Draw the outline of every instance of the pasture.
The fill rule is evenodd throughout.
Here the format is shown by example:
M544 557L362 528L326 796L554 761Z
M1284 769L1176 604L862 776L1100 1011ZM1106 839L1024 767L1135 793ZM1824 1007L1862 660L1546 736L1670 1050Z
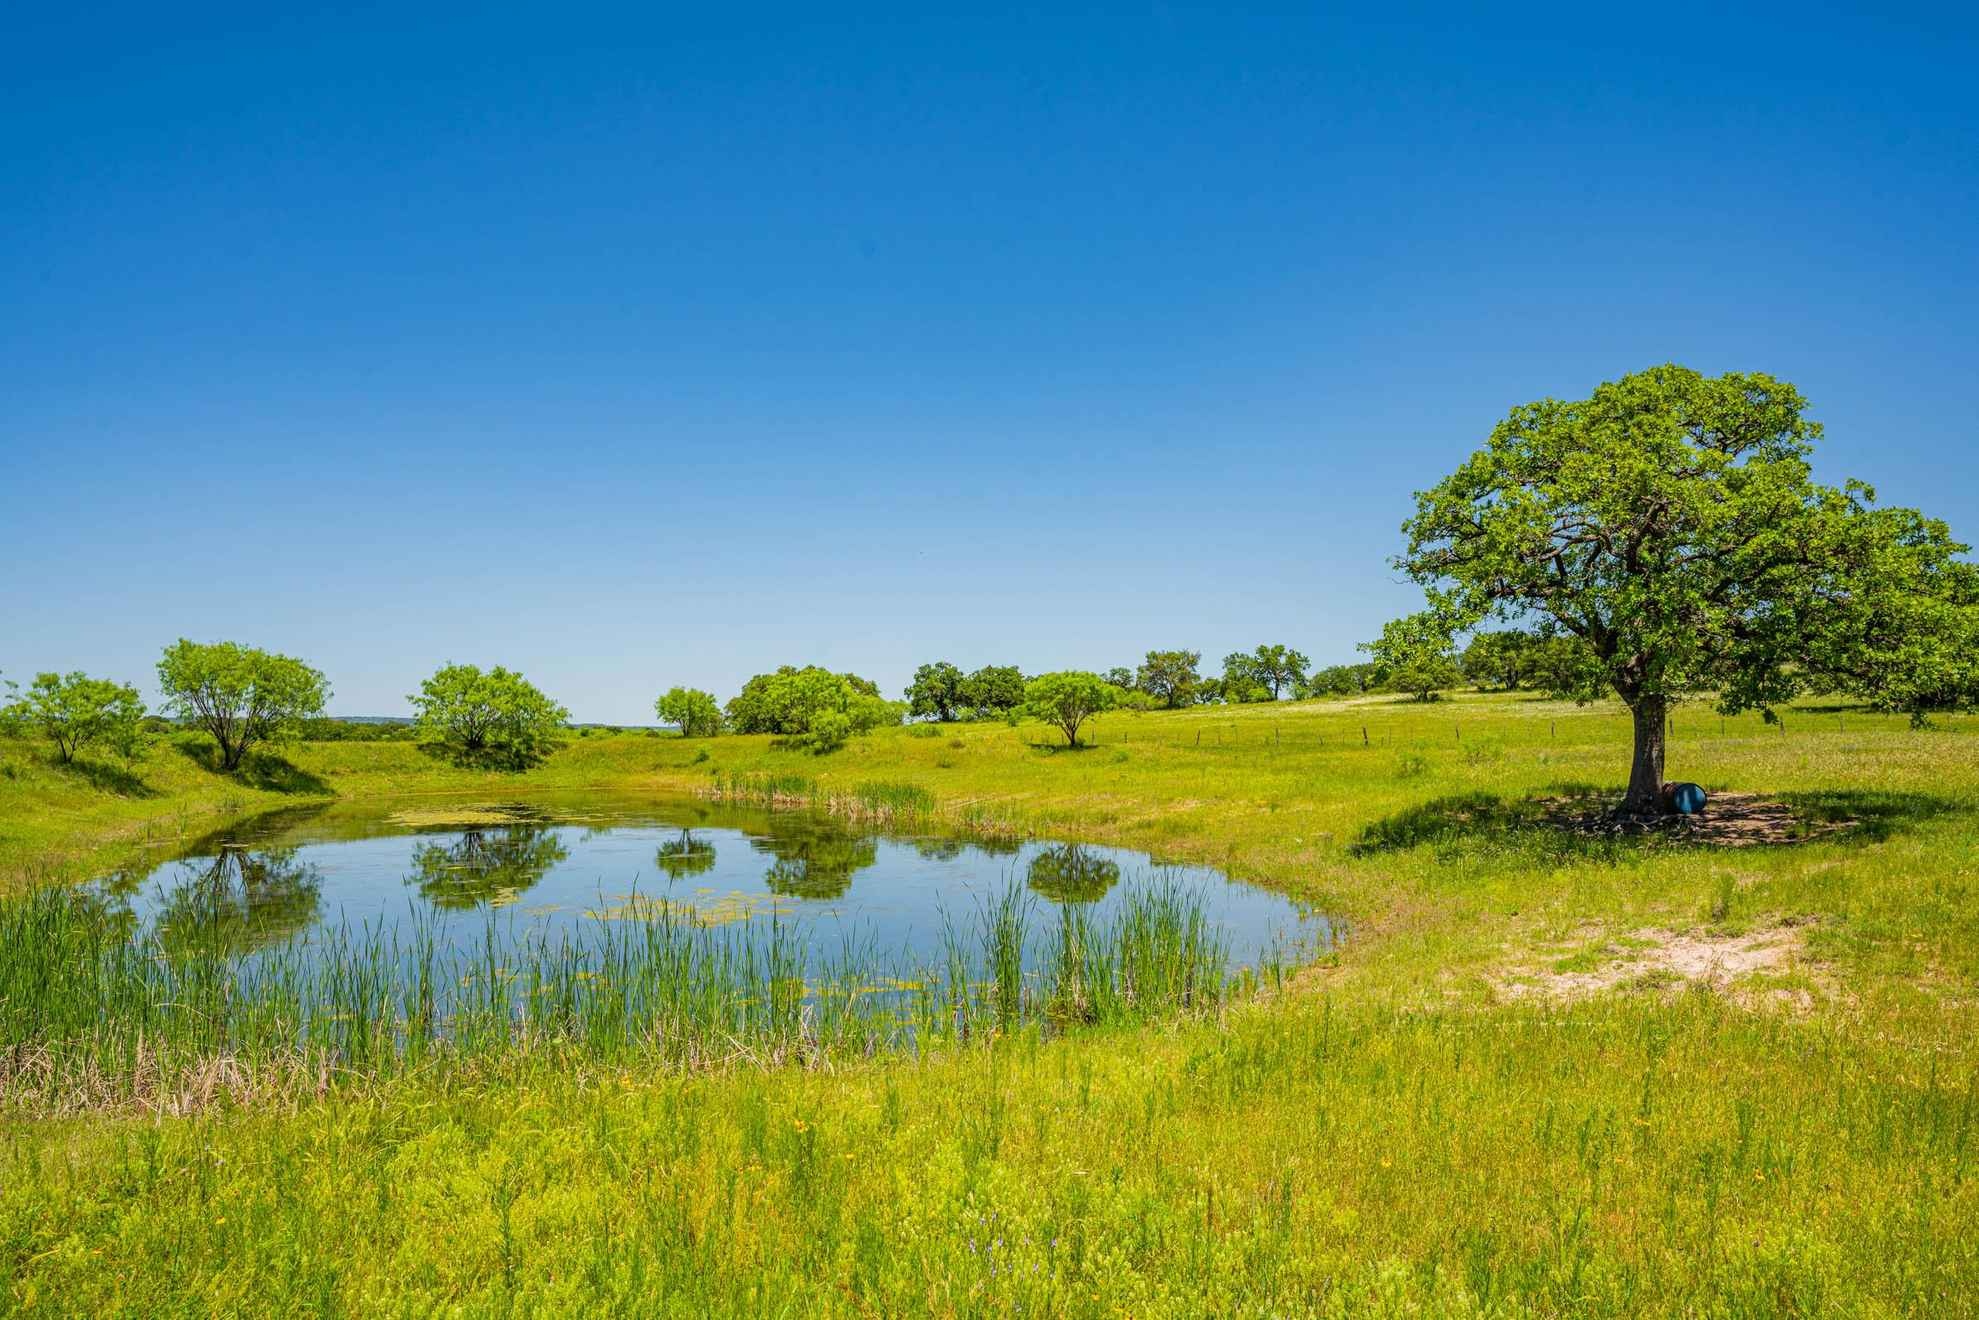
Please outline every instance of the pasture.
M1929 729L1832 703L1801 702L1779 727L1679 706L1670 734L1670 773L1774 812L1749 846L1610 834L1572 823L1620 790L1630 721L1620 708L1463 693L1429 704L1385 698L1102 715L1079 751L1038 723L884 727L824 758L759 737L583 736L523 773L460 770L405 742L293 743L224 778L168 739L129 769L60 768L27 742L0 743L0 866L16 890L81 879L154 856L250 812L306 800L514 801L538 792L688 793L807 806L917 834L1088 841L1200 865L1295 896L1339 921L1345 941L1276 983L1198 1007L1068 1029L1020 1016L926 1047L656 1058L547 1037L525 1049L431 1055L390 1069L327 1050L301 1069L212 1056L164 1088L61 1097L12 1073L0 1159L0 1241L16 1311L166 1313L248 1307L529 1314L604 1306L637 1313L1278 1314L1959 1314L1979 1288L1979 1199L1971 1174L1979 1093L1979 718L1948 716Z

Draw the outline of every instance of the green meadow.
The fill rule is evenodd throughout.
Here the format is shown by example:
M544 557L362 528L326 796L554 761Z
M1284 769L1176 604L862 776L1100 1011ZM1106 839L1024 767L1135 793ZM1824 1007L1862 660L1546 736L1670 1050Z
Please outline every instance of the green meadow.
M1979 1292L1979 717L1945 716L1928 729L1831 701L1793 705L1779 726L1679 705L1668 733L1671 775L1700 782L1748 829L1699 837L1617 834L1586 823L1620 793L1631 723L1622 708L1460 692L1430 704L1387 697L1100 715L1077 751L1040 723L885 726L824 757L762 737L590 732L520 773L461 769L405 741L288 743L223 776L191 734L160 737L141 761L58 766L40 743L0 741L0 882L9 892L11 1006L85 982L45 951L88 936L59 915L66 883L159 857L252 813L329 798L451 810L554 793L688 793L821 808L884 828L1119 844L1273 887L1332 915L1346 938L1315 962L1208 997L1177 994L1137 1013L982 1013L970 1031L816 1048L701 1048L668 1057L547 1031L497 1050L324 1039L306 1047L184 1053L156 1086L51 1086L42 1060L112 1036L128 999L7 1017L0 1230L8 1309L22 1313L896 1314L1873 1315L1971 1313Z

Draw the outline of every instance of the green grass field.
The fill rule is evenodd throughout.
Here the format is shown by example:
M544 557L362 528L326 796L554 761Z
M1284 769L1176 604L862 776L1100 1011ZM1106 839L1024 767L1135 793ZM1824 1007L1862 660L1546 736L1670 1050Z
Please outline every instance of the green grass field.
M1958 716L1918 731L1899 718L1804 704L1779 729L1690 706L1675 715L1670 773L1787 806L1805 841L1741 848L1586 836L1544 822L1621 783L1628 723L1620 709L1466 694L1427 706L1387 699L1102 717L1091 748L1066 752L1041 725L887 729L822 758L748 738L585 737L521 776L458 771L403 743L303 743L228 780L169 744L125 772L57 770L38 746L0 742L0 876L13 887L92 874L206 832L229 816L319 796L511 799L546 790L779 792L876 818L907 810L945 827L1119 843L1280 888L1343 918L1350 938L1280 993L1201 1017L1043 1037L1034 1025L931 1053L769 1068L629 1066L554 1047L373 1076L359 1068L260 1091L216 1059L209 1079L135 1106L50 1106L40 1092L8 1096L0 1155L0 1243L11 1309L31 1313L372 1312L726 1314L1968 1314L1979 1308L1979 1007L1979 719Z

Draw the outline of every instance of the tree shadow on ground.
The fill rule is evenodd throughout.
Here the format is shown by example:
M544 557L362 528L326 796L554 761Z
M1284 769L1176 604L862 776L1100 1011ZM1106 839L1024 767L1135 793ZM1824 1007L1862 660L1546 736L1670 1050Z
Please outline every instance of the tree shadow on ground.
M420 752L433 759L443 761L457 768L520 774L543 764L555 747L524 751L491 748L467 749L449 743L428 741L417 744Z
M1027 742L1026 747L1031 751L1049 755L1069 753L1082 753L1096 750L1097 744L1083 740L1077 743L1068 745L1062 742Z
M1854 789L1780 794L1780 800L1793 809L1798 818L1817 825L1845 825L1837 840L1868 843L1879 842L1927 820L1970 812L1970 805L1951 798L1906 792Z
M1538 802L1511 800L1491 792L1480 790L1430 799L1368 824L1349 848L1350 855L1367 856L1408 850L1432 844L1441 851L1488 845L1540 843L1544 811Z
M119 796L137 799L148 799L160 796L160 792L147 784L133 770L93 761L78 759L65 762L56 757L50 762L54 771L68 778L88 783L93 788Z
M1516 850L1538 858L1618 859L1651 848L1703 849L1756 844L1777 846L1818 840L1846 844L1875 844L1932 818L1960 813L1971 808L1954 799L1914 793L1860 790L1783 794L1769 802L1750 794L1717 794L1721 815L1735 817L1751 813L1755 806L1781 819L1768 821L1762 838L1749 831L1670 828L1618 833L1588 827L1619 805L1620 793L1582 783L1561 783L1530 798L1512 799L1483 790L1435 798L1369 824L1349 847L1351 856L1372 856L1432 845L1441 858ZM1700 822L1710 824L1709 806Z
M230 772L222 769L218 746L211 742L182 742L172 744L187 759L215 774L228 775L244 786L273 793L295 795L329 795L332 791L326 781L274 753L265 750L247 752L236 769Z

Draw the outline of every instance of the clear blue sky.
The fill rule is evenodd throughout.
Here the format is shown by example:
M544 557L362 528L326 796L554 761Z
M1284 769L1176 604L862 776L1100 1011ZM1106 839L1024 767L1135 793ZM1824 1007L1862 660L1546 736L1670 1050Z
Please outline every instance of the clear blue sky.
M15 6L0 31L0 672L81 667L150 687L157 650L179 635L244 640L308 657L332 677L337 713L397 713L421 676L446 659L517 665L587 720L639 721L674 682L731 693L745 676L787 660L858 670L897 691L920 660L1103 668L1173 644L1221 654L1272 639L1334 661L1420 598L1387 568L1413 491L1455 466L1511 405L1663 362L1772 372L1799 384L1828 428L1822 476L1858 475L1979 539L1979 27L1951 11L1908 19L1721 5L1689 10L1368 7L1360 18L1161 7L948 18L914 8L359 6Z

